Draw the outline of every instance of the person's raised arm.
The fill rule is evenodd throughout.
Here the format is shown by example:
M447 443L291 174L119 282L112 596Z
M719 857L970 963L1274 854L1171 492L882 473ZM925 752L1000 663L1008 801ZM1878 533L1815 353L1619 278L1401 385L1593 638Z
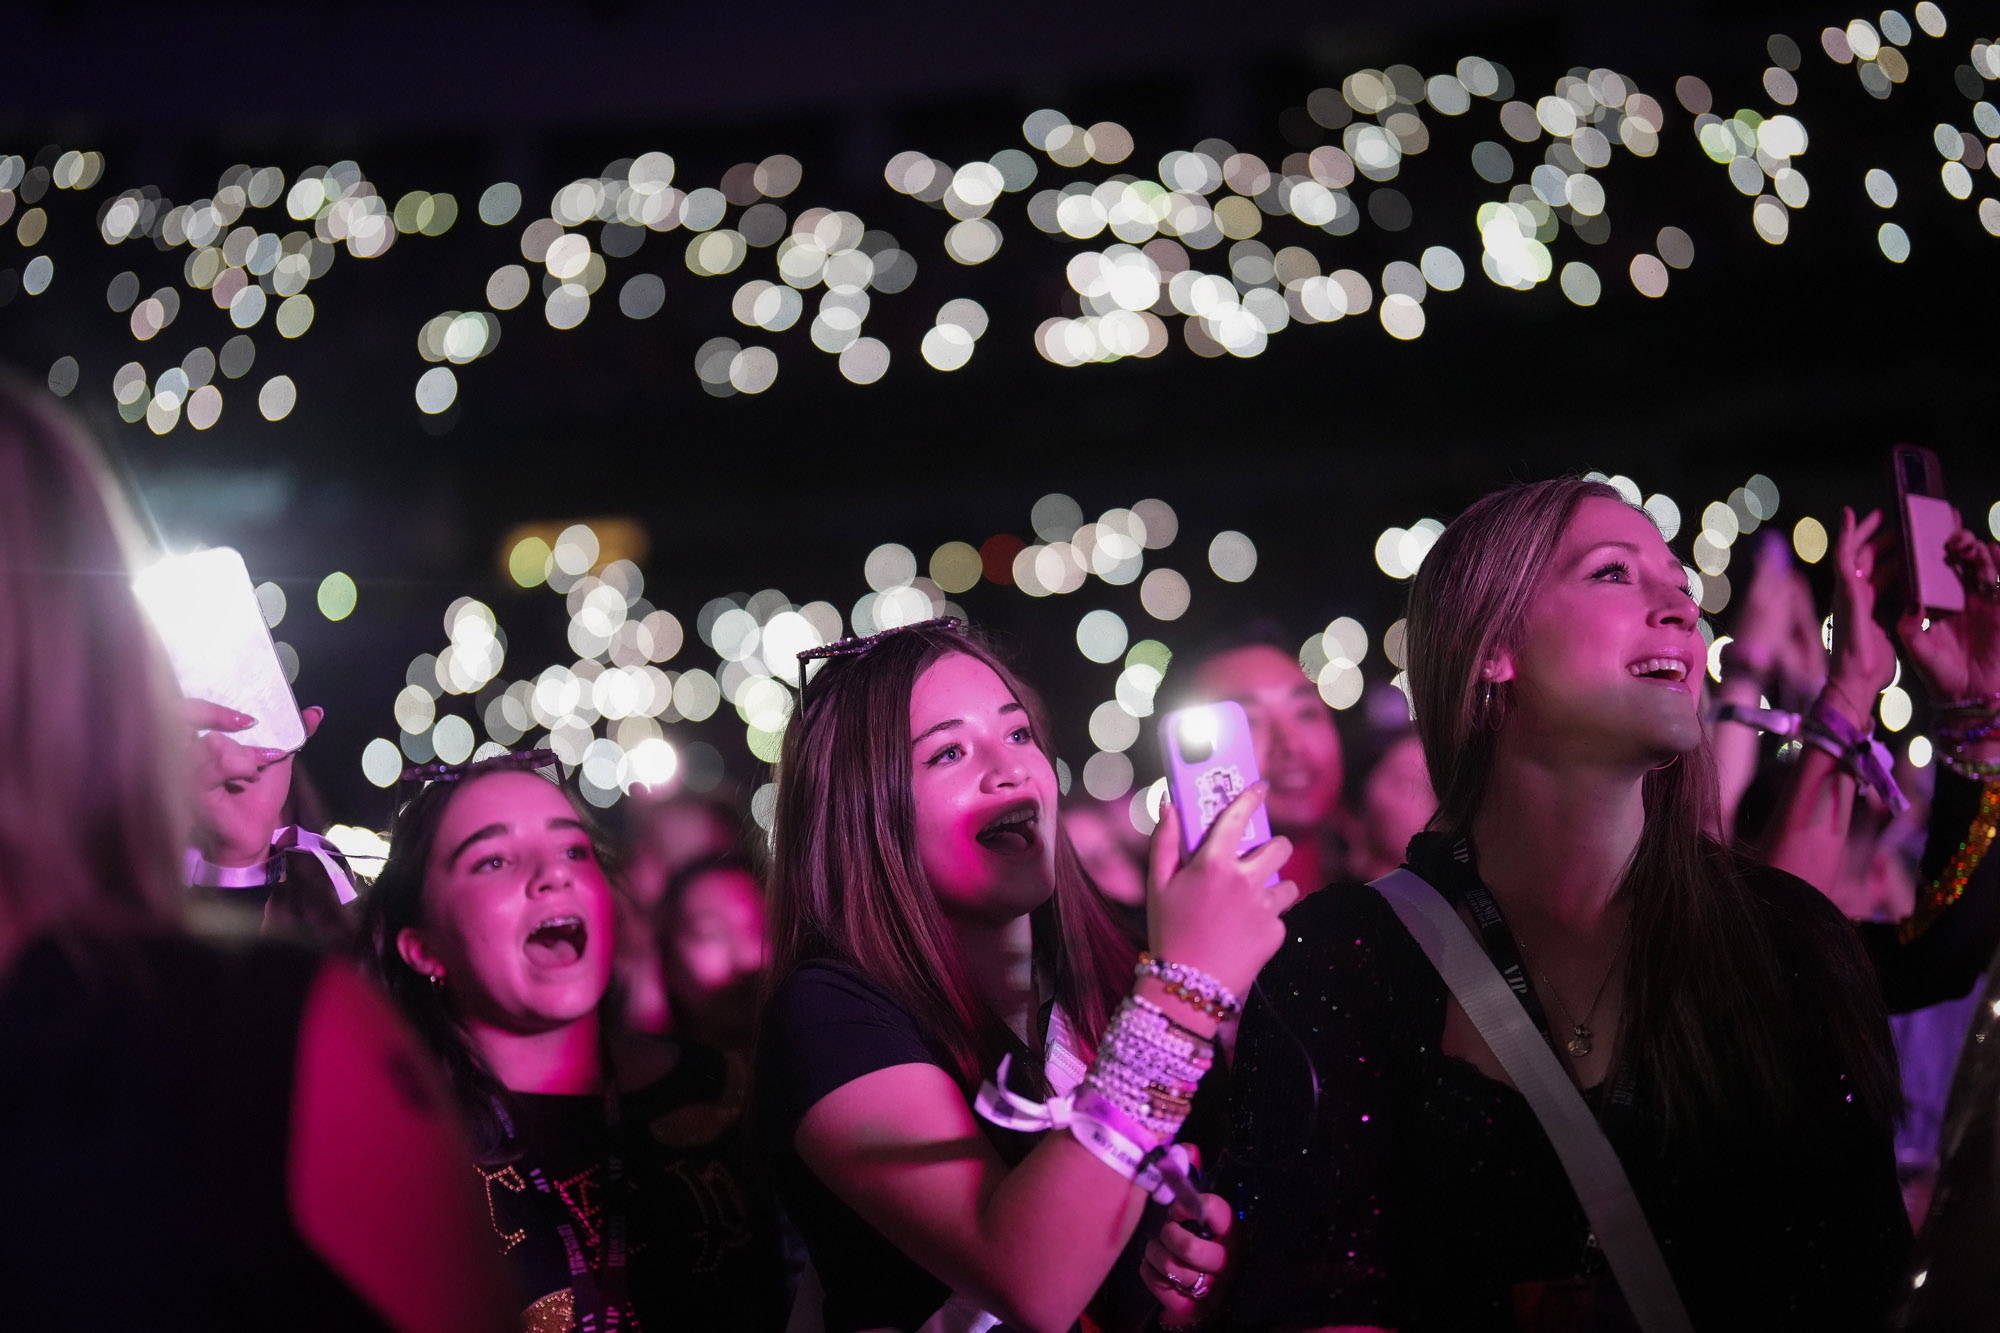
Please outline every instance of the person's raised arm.
M1146 1198L1141 1188L1069 1133L1050 1133L1014 1168L1005 1167L981 1133L961 1088L937 1065L905 1064L876 1070L834 1089L805 1112L794 1138L799 1155L827 1186L896 1246L953 1290L1019 1327L1062 1331L1073 1324L1108 1273L1136 1225ZM1180 860L1178 819L1168 806L1153 837L1147 914L1154 954L1164 962L1196 970L1235 994L1243 994L1284 936L1279 915L1298 895L1291 883L1266 884L1291 853L1290 841L1280 836L1240 860L1234 853L1244 828L1264 794L1261 783L1226 808L1194 855ZM1146 1007L1197 1044L1212 1043L1217 1015L1173 992L1178 988L1149 975L1134 988ZM1084 1087L1119 1077L1122 1013L1098 1053ZM1162 1026L1161 1039L1179 1042Z
M1836 548L1836 586L1832 657L1827 683L1801 723L1818 742L1806 744L1778 805L1766 843L1767 861L1831 894L1835 892L1860 784L1855 772L1856 744L1872 732L1876 697L1891 683L1895 669L1894 652L1886 630L1875 620L1877 551L1872 539L1881 526L1881 512L1873 511L1857 521L1851 509L1845 509ZM1833 752L1845 748L1845 759Z
M2000 821L2000 544L1983 542L1962 528L1947 541L1946 555L1967 591L1963 612L1905 612L1896 629L1933 712L1938 774L1918 899L1911 917L1898 924L1872 923L1860 927L1893 1013L1964 995L2000 948L2000 857L1991 850Z
M1817 619L1809 587L1792 563L1788 544L1780 532L1768 531L1755 545L1752 574L1736 614L1734 633L1720 653L1720 682L1714 692L1716 703L1750 710L1781 699L1780 682L1795 684L1807 672L1824 679L1824 653L1817 641ZM1758 730L1746 725L1725 725L1714 728L1710 742L1718 777L1719 835L1727 842L1735 833L1736 812L1757 771L1760 745ZM1810 655L1798 651L1801 623L1813 637ZM1818 689L1817 679L1805 688Z

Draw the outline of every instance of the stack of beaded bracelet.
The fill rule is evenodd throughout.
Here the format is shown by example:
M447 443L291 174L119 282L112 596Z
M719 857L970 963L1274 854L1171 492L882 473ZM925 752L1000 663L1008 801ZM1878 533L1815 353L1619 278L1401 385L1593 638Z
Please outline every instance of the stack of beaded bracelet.
M1943 702L1937 708L1937 720L1933 730L1939 763L1961 776L1977 781L1985 781L2000 777L2000 762L1971 759L1964 752L1972 745L2000 734L2000 693Z
M1195 968L1154 958L1150 953L1141 952L1135 975L1141 978L1150 976L1159 980L1168 994L1220 1022L1225 1022L1241 1014L1241 1001L1216 979Z
M1157 1006L1132 995L1123 1002L1106 1031L1095 1061L1082 1084L1116 1108L1160 1142L1171 1141L1188 1115L1195 1090L1213 1060L1213 1044L1181 1027Z
M1936 879L1920 893L1914 911L1899 926L1899 936L1905 942L1913 940L1962 895L1970 879L2000 833L2000 779L1985 784L1973 819L1964 838L1960 841Z

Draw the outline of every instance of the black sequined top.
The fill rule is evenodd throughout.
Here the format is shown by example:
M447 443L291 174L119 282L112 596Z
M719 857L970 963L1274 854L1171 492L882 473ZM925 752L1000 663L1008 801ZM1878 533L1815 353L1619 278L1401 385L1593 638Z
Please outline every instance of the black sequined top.
M1521 1094L1440 1049L1446 1007L1443 982L1379 894L1356 884L1315 893L1288 914L1289 940L1261 977L1241 1028L1229 1144L1214 1187L1239 1208L1241 1234L1227 1327L1264 1328L1376 1325L1400 1330L1631 1327L1555 1153ZM1823 1113L1785 1132L1711 1136L1702 1152L1668 1152L1641 1095L1605 1119L1697 1328L1879 1328L1909 1246L1888 1133L1845 1094L1837 1064L1810 1030L1789 1038L1802 1079L1824 1088ZM1779 939L1799 940L1842 928L1837 912L1811 887L1779 872L1756 869L1748 885L1780 920ZM1808 997L1827 977L1806 949L1775 961ZM1438 884L1440 845L1420 838L1412 866ZM1603 1088L1586 1095L1602 1115Z

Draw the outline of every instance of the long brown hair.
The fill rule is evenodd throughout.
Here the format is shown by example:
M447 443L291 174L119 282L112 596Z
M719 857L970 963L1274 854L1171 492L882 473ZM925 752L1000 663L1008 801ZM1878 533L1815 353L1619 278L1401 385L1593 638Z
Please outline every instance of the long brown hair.
M1887 1123L1898 1104L1893 1056L1885 1043L1879 991L1855 933L1836 920L1821 938L1780 944L1775 923L1744 880L1737 859L1703 833L1717 825L1714 763L1705 739L1697 749L1643 779L1644 830L1619 890L1631 902L1631 951L1624 984L1624 1028L1618 1059L1635 1061L1640 1085L1671 1133L1698 1133L1761 1116L1779 1122L1803 1111L1811 1092L1797 1075L1797 1032L1779 1016L1824 1029L1868 1110ZM1578 478L1509 486L1476 502L1448 527L1425 558L1412 587L1407 620L1409 677L1416 724L1439 801L1432 829L1469 834L1491 774L1497 734L1481 706L1483 664L1518 643L1541 573L1550 567L1570 518L1585 498L1624 499L1611 486ZM1827 971L1827 984L1806 995L1773 964L1782 951L1808 947Z
M174 724L178 703L160 650L129 584L142 546L130 510L83 428L47 396L0 375L0 753L0 969L10 948L36 932L84 916L111 913L154 919L171 918L179 908L186 758Z
M829 659L806 690L804 708L791 719L781 754L770 885L774 941L770 985L775 986L805 961L825 958L851 964L888 992L949 1055L962 1087L974 1088L1009 1041L1007 1031L966 977L942 909L923 873L915 840L909 704L918 676L945 654L961 653L989 665L1028 712L1036 741L1049 753L1047 718L1039 700L978 637L953 628L915 627L886 637L863 653ZM1123 941L1066 836L1055 839L1055 893L1031 914L1036 966L1083 1039L1093 1044L1129 983L1134 951Z

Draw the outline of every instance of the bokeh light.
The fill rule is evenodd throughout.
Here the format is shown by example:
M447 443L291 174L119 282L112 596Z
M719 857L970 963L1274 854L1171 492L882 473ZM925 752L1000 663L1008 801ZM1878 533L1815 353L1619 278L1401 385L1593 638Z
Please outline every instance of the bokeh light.
M345 620L355 610L358 600L358 590L353 578L344 572L336 571L325 576L319 584L316 596L316 603L322 615L329 621Z

